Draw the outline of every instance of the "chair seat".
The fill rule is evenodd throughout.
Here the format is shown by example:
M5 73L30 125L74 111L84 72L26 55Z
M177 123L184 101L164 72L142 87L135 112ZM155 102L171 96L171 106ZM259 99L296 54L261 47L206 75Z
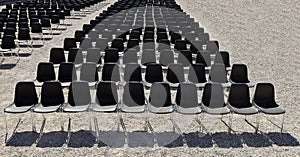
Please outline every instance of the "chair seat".
M229 108L225 106L226 107L214 108L210 108L204 105L203 106L203 107L206 113L207 111L208 114L217 115L222 115L230 113L230 109Z
M281 106L270 108L264 108L260 107L255 104L256 107L262 112L266 114L276 115L279 114L284 114L286 112L284 108L280 107Z
M88 110L86 109L88 109L90 104L84 105L71 106L70 104L66 104L63 108L63 111L66 112L83 112Z
M148 110L153 113L172 113L173 111L173 106L171 105L172 106L162 107L156 107L152 105L149 103L148 106Z
M233 111L238 114L247 115L257 114L258 113L258 109L257 108L253 106L244 108L238 108L234 107L229 104L228 104Z
M178 105L176 105L176 108L179 113L184 114L196 114L201 113L201 109L200 106L189 108L184 108Z
M91 110L97 112L111 112L116 111L117 107L117 104L112 105L108 105L102 106L98 104L92 104L90 107Z
M121 104L121 109L123 112L134 113L141 113L145 111L145 105L139 106L134 106L130 107L123 104Z
M41 104L39 104L35 107L34 107L33 111L37 113L48 113L55 112L59 109L61 105L49 106L46 107Z
M25 106L19 107L14 104L13 104L9 106L4 109L4 112L9 113L24 113L30 110L34 105L29 106Z

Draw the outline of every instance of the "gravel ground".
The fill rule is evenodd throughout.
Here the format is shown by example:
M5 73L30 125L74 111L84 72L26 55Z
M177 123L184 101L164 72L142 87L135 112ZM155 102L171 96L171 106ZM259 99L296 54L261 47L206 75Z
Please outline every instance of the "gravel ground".
M242 63L247 64L249 72L249 79L254 82L270 82L275 85L277 102L286 108L285 126L283 135L279 129L266 120L266 116L261 118L261 134L254 134L254 129L243 121L244 117L235 115L233 124L236 134L227 134L227 128L217 117L205 115L203 119L203 124L212 133L205 135L199 133L200 129L196 122L191 120L195 117L175 114L169 115L137 114L122 114L128 134L116 131L118 127L116 124L119 114L109 113L105 114L85 113L71 115L55 113L45 115L47 120L43 135L38 144L33 142L38 138L38 134L31 131L31 114L21 114L22 120L16 133L8 143L4 144L5 134L5 127L0 127L0 156L7 156L144 156L299 156L300 122L298 118L299 108L299 93L300 59L298 54L300 37L300 2L293 0L288 1L270 0L240 1L176 0L186 12L196 19L204 27L206 32L210 33L211 38L219 41L221 49L229 51L231 56L231 63ZM74 35L74 30L81 29L82 25L92 19L103 10L99 10L80 20L74 20L72 25L60 35L55 35L52 41L47 41L42 48L36 48L31 56L21 57L19 62L9 70L2 67L0 71L0 106L3 108L13 101L14 87L19 80L34 80L38 62L48 61L50 47L62 47L63 39ZM66 130L61 132L60 123L63 122L66 129L68 116L73 116L72 133L68 146L64 142L67 136ZM96 142L95 131L89 132L89 121L90 117L98 119L100 134L100 142ZM10 136L17 121L18 115L6 115L9 125L9 134ZM155 133L144 132L144 117L149 119ZM181 129L183 138L178 131L173 132L172 123L168 120L170 115ZM37 121L36 128L40 129L42 116L33 114ZM0 126L5 126L5 115L1 109L0 119ZM8 64L17 62L16 58L9 58L3 63ZM271 120L280 123L280 116L272 116ZM255 121L255 116L249 117L249 121ZM114 0L110 0L105 2L113 4ZM228 117L224 115L223 119L227 121ZM29 51L22 48L22 52Z

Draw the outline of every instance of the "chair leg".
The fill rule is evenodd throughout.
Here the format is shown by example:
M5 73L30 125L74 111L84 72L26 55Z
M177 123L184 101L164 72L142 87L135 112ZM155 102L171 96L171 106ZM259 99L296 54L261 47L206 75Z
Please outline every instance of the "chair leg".
M8 128L7 121L6 113L4 113L5 123L5 143L7 143L8 132Z
M32 112L29 114L31 114L31 118L32 128L32 132L36 132L36 129L35 118Z
M256 123L255 134L257 134L259 129L260 117L260 115L258 111L256 118Z
M69 116L68 123L68 133L66 143L68 145L70 140L71 134L71 123L72 125L71 120L71 116Z
M46 123L46 119L44 115L43 114L43 118L42 125L40 129L39 136L36 142L37 144L39 142L43 134L43 131Z
M283 132L284 122L285 114L283 114L282 117L281 130L280 130L282 134Z
M99 142L100 139L99 134L99 130L97 118L94 118L94 124L96 137L96 141Z

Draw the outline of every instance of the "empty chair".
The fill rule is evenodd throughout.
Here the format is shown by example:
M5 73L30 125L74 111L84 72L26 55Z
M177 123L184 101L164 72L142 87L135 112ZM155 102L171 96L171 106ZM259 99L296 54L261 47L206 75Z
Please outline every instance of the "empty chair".
M138 58L137 51L133 49L131 49L127 51L126 50L123 56L123 65L126 65L128 63L138 63Z
M206 82L207 82L206 78L205 67L203 64L192 64L194 65L190 65L188 75L188 81L193 83L196 84L197 87L202 88L203 88Z
M83 30L76 30L74 36L74 37L76 40L76 42L80 42L82 38L83 38L87 35L86 34Z
M166 82L167 80L172 88L177 88L179 83L184 82L185 80L184 73L184 69L182 65L183 64L174 63L172 63L168 65L168 67L166 77Z
M206 113L214 115L221 115L230 113L230 111L225 102L224 97L224 90L221 84L215 83L207 83L205 85L202 97L202 105Z
M197 53L196 59L196 63L202 64L207 68L205 69L210 69L211 65L211 58L209 53L205 51L201 51Z
M199 52L203 50L203 43L200 41L196 40L192 40L191 42L190 49L193 54L197 54Z
M124 51L124 48L123 39L119 38L117 38L113 40L111 44L111 48L117 48L118 52L120 52Z
M226 88L230 87L230 84L227 79L227 74L225 69L225 65L223 64L213 64L211 67L209 74L209 79L211 82L220 83L221 83L224 88Z
M112 41L112 37L113 33L111 30L103 30L101 36L101 38L105 38L109 41Z
M53 62L51 63L58 65L61 63L66 62L66 61L64 53L64 49L60 48L51 48L50 53L50 54L49 62Z
M32 43L33 43L31 38L29 29L27 28L19 28L18 37L19 46L22 42L26 42L27 47L31 49L31 54L33 50Z
M138 39L129 39L127 42L127 50L130 49L134 48L135 49L139 51L140 50L139 41Z
M58 74L58 79L62 84L63 87L68 87L72 81L77 80L77 77L75 69L75 64L73 63L61 63L59 67Z
M254 84L249 81L248 77L248 73L247 66L244 64L233 64L231 73L230 74L230 82L235 83L242 83L246 84L250 87L254 87Z
M119 82L120 80L120 74L119 65L115 63L106 63L103 65L102 74L102 81L110 81Z
M175 100L176 104L176 108L179 113L186 114L196 114L201 112L201 109L198 103L198 101L197 88L195 84L189 83L180 83L178 87Z
M273 84L269 83L257 83L256 86L253 99L253 105L254 105L263 113L269 115L278 115L282 114L282 120L280 130L281 128L281 132L283 131L284 117L285 109L278 105L275 100L275 90ZM271 123L275 124L274 122Z
M45 113L56 112L64 102L64 97L61 84L60 83L60 82L55 81L53 82L46 82L42 85L41 94L41 98L40 102L33 110L34 112L41 113Z
M140 112L144 112L146 103L145 98L144 91L144 87L143 83L137 82L129 82L125 84L123 93L121 107L120 107L123 112L134 112L132 113Z
M177 51L186 50L187 50L187 45L185 40L176 40L175 43L174 47Z
M230 60L229 53L226 51L219 51L221 52L217 52L215 58L214 63L217 63L224 64L226 68L226 70L231 70Z
M243 84L232 84L230 88L228 99L228 104L232 110L236 113L244 115L256 114L259 111L251 104L250 99L249 88L247 85Z
M83 56L82 49L80 48L71 48L70 50L69 48L68 58L68 62L70 62L74 63L76 68L80 67L83 62Z
M67 104L63 106L63 112L82 112L87 111L91 103L91 96L89 86L87 82L83 81L75 81L70 84L68 94L68 102Z
M183 50L179 52L177 63L181 63L184 67L189 67L192 63L192 53L188 50Z
M140 37L140 33L141 32L137 31L134 30L130 32L129 39L136 39L140 42L141 41Z
M96 38L96 43L95 48L99 48L101 52L103 52L107 49L108 45L108 39L106 38L98 38L97 40Z
M118 49L116 48L109 48L105 50L104 61L104 63L118 63L119 61L119 56Z
M92 43L92 39L88 37L84 38L81 38L80 46L79 46L82 50L83 51L87 51L88 48L92 48L93 47Z
M143 45L143 50L150 49L156 50L155 49L155 42L144 42Z
M116 110L119 103L118 89L116 84L115 82L107 81L101 81L97 84L96 99L96 104L91 105L91 110L97 112L112 112Z
M218 52L219 50L219 45L218 41L207 41L206 46L206 51L211 52L209 53L214 54Z
M18 56L19 56L19 48L16 52L12 52L14 51L12 50L17 48L15 43L14 38L12 35L4 35L1 42L1 47L0 51L4 57L4 54L2 53L6 52L10 52L12 56L12 54L14 54Z
M89 86L91 86L91 87L96 85L96 83L99 79L97 67L97 64L96 63L86 62L88 63L83 63L80 69L80 80L83 81L87 81Z
M14 102L5 108L4 111L6 113L23 113L29 111L34 105L38 104L38 99L34 83L32 82L18 82L15 87Z
M146 66L145 79L145 83L146 87L150 87L152 83L157 82L162 82L164 81L163 77L163 73L162 68L160 64L152 63L151 63Z
M163 69L167 69L168 65L172 63L174 63L174 54L172 50L162 50L160 53L159 63L161 64Z
M147 49L143 51L141 58L141 64L145 66L146 66L151 63L156 63L156 59L155 50L151 49Z
M165 32L159 32L158 31L157 36L156 42L160 42L159 41L164 39L168 39L168 34Z
M158 47L158 51L161 52L163 50L167 49L171 49L170 45L170 41L167 39L161 39L159 42Z
M134 81L138 82L142 81L142 74L140 65L137 63L129 63L127 64L126 65L124 71L124 80L125 82Z
M91 38L91 39L94 43L99 37L99 32L96 30L90 30L88 34L88 37Z
M74 38L65 38L64 41L64 46L63 46L65 51L69 51L70 48L77 48L76 39Z
M38 64L37 71L36 80L34 82L35 86L42 86L43 82L49 81L53 81L56 80L56 76L55 73L53 63L49 62L41 62Z
M206 44L210 39L209 34L207 33L202 33L202 31L199 35L199 37L198 37L200 41L204 44Z
M179 33L175 32L174 31L171 35L171 43L174 44L176 44L174 43L178 40L181 40L181 35Z
M150 112L155 113L169 113L173 112L173 106L172 102L171 97L170 87L168 83L153 83L151 87L150 92L148 108Z
M90 62L95 63L99 65L100 64L102 64L101 55L100 49L98 48L91 48L87 49L86 59L85 62Z

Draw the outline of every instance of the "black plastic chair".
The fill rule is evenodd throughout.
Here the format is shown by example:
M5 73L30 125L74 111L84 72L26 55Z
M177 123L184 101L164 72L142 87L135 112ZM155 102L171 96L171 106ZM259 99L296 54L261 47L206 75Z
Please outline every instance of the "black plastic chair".
M224 88L226 88L230 87L230 82L228 82L227 76L226 69L224 64L213 64L211 67L209 74L209 80L212 82L216 83L220 83L222 84Z
M37 71L36 80L34 82L36 87L37 86L42 86L43 82L49 81L53 81L56 80L56 76L55 74L54 67L53 63L49 62L41 62L38 64Z
M173 106L172 102L171 97L170 87L168 83L153 83L151 87L150 92L148 108L150 112L155 113L169 113L173 112Z
M66 62L65 56L64 54L64 50L61 48L51 48L50 53L50 55L49 62L53 62L51 63L56 64L56 66L61 63Z
M111 112L116 111L117 107L117 106L119 103L118 89L116 84L115 82L107 81L101 81L97 84L96 99L96 104L94 104L90 107L92 111L99 112Z
M142 74L140 65L137 63L129 63L125 65L124 74L124 81L127 82L132 81L141 82L142 80Z
M164 81L163 77L163 73L162 68L160 64L152 63L151 63L146 66L145 77L145 83L146 87L151 87L151 84L155 82L162 82Z
M200 106L198 102L197 88L195 84L189 83L180 83L178 87L175 100L176 104L177 111L182 114L196 114L201 112L201 110Z
M282 114L282 120L280 130L281 128L281 132L283 131L284 117L285 112L286 112L284 108L278 105L275 100L275 90L273 84L269 83L257 83L256 86L253 99L253 105L254 105L263 113L269 115L278 115ZM268 119L271 123L277 126L276 124Z
M179 52L177 63L181 63L184 67L189 67L192 63L192 54L190 50L183 50Z
M63 87L68 87L72 81L77 80L77 77L75 69L75 64L73 63L61 63L59 67L58 74L58 79L62 84Z
M206 82L207 82L205 70L205 66L202 64L192 64L194 65L190 65L188 75L188 81L194 83L195 83L198 88L203 88Z
M99 79L97 65L98 64L94 63L86 62L88 63L83 63L80 69L80 80L83 81L87 81L90 87L95 87L96 83Z
M118 52L120 52L124 51L124 48L123 39L119 38L117 38L113 40L111 44L111 48L117 48Z
M144 94L144 86L142 83L138 82L129 82L125 84L124 89L121 106L121 110L124 112L136 113L143 112L144 112L145 108L146 102Z
M119 56L118 49L116 48L109 48L105 50L104 61L104 63L118 63L119 61Z
M166 82L167 80L172 88L177 88L179 84L180 83L185 82L184 72L184 68L183 68L182 64L178 63L172 63L168 65L168 67L166 77Z
M249 81L248 77L248 73L247 66L244 64L233 64L232 69L230 75L230 82L235 83L242 83L246 84L250 87L254 87L254 84Z
M63 47L65 51L69 51L70 48L77 48L76 39L74 38L65 38L64 41L64 46Z
M70 48L68 54L68 62L71 62L75 64L75 68L76 68L80 67L83 62L83 56L82 49L80 48Z
M109 81L120 82L121 78L120 80L120 72L119 65L115 63L107 63L103 65L102 72L102 81Z
M98 48L90 48L88 49L87 50L86 58L85 62L90 62L98 64L98 65L102 64L101 55L100 49Z

